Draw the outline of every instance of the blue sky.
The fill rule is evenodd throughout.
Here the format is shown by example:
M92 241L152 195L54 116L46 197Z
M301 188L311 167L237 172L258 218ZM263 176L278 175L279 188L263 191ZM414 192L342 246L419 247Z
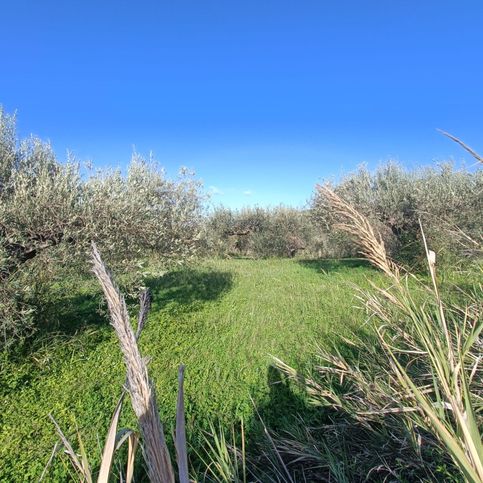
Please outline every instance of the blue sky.
M371 168L392 157L411 167L451 159L461 163L466 154L434 130L439 127L456 134L476 149L483 152L483 2L479 1L254 1L51 1L1 1L0 41L0 103L9 111L17 110L20 135L34 133L51 141L61 160L68 148L81 160L89 159L99 166L126 166L134 145L141 154L152 152L172 176L181 165L194 169L213 195L213 202L236 207L246 204L304 204L317 181L332 179L366 161Z

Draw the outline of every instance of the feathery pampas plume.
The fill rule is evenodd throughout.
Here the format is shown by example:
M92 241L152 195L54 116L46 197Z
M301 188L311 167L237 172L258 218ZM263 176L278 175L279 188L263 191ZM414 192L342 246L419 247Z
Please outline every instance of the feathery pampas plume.
M374 265L395 280L399 280L400 267L388 257L383 240L376 234L367 218L361 214L327 185L317 185L317 189L321 195L325 197L334 212L335 217L342 220L336 224L336 228L340 229L352 237L357 241L361 254L366 258Z
M162 425L158 413L154 389L148 375L147 366L140 353L136 341L136 336L131 325L125 301L104 264L95 244L92 244L92 250L93 271L101 285L107 302L111 318L111 323L119 340L127 372L127 384L131 399L133 409L139 421L140 427L144 442L144 450L150 481L157 483L174 483L175 479ZM149 304L147 297L142 297L140 323L144 322Z

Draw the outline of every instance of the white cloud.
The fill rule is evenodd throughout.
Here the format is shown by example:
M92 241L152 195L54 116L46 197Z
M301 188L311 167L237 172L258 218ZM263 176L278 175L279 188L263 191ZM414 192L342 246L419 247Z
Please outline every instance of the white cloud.
M209 193L212 195L224 195L224 192L217 187L215 186L210 186L209 189Z
M246 191L243 191L243 194L246 196L251 196L253 194L252 191L248 190L244 190Z

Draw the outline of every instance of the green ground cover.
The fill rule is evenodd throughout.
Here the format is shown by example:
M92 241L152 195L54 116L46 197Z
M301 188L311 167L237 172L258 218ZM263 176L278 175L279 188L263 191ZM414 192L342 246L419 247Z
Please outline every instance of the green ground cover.
M151 358L150 373L155 383L161 416L170 433L174 421L178 365L182 363L187 366L185 388L188 438L193 449L202 446L202 430L208 428L210 421L220 421L226 428L244 418L248 442L257 437L257 427L252 398L266 423L272 427L283 429L305 406L302 395L287 390L283 384L274 384L278 376L270 367L272 354L299 368L309 365L316 344L325 344L364 329L365 313L358 309L354 284L368 288L369 280L376 281L382 277L361 260L323 261L277 259L265 260L232 259L207 261L198 267L171 272L148 281L153 293L153 307L140 343L142 352ZM125 376L119 349L107 319L98 314L101 299L96 284L90 281L58 296L52 308L56 333L44 334L29 353L6 357L1 366L0 462L0 481L25 481L38 479L49 457L57 437L47 414L52 414L70 436L79 428L94 463L99 459L102 442ZM48 481L65 481L68 469L57 457L49 471ZM121 426L136 426L128 403L123 410Z

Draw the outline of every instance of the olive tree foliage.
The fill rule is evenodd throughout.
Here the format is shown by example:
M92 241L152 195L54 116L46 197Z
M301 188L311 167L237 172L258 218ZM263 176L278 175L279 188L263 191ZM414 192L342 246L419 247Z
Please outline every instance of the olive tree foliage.
M256 232L253 237L253 250L259 257L294 257L299 253L303 253L306 255L311 251L312 245L313 230L307 213L306 211L285 207L278 207L268 211L268 225L266 229Z
M78 273L88 269L87 258L91 242L96 242L105 255L111 266L132 268L148 257L156 256L164 263L186 260L194 255L199 235L203 201L200 184L187 172L182 172L177 180L167 179L163 171L152 161L147 162L135 154L125 176L119 171L92 171L83 173L79 164L69 158L65 164L58 161L50 145L34 137L18 142L15 126L15 117L0 110L0 326L4 345L32 331L34 321L33 317L39 295L55 278L64 276L67 272Z
M282 206L267 208L256 207L239 210L233 210L223 207L215 209L207 218L203 238L206 254L224 257L235 256L245 256L257 258L278 257L292 257L303 250L309 250L312 239L312 226L307 212Z
M434 250L458 256L479 254L481 243L481 228L483 221L483 172L479 170L455 169L450 163L416 170L407 170L392 161L371 172L365 167L361 167L355 172L350 174L334 187L335 191L367 217L379 231L388 250L392 257L402 262L415 263L421 255L420 219ZM323 249L324 254L351 255L357 254L357 249L337 228L338 220L334 216L326 199L316 190L312 202L311 211L314 222L318 227L319 234L325 241Z

